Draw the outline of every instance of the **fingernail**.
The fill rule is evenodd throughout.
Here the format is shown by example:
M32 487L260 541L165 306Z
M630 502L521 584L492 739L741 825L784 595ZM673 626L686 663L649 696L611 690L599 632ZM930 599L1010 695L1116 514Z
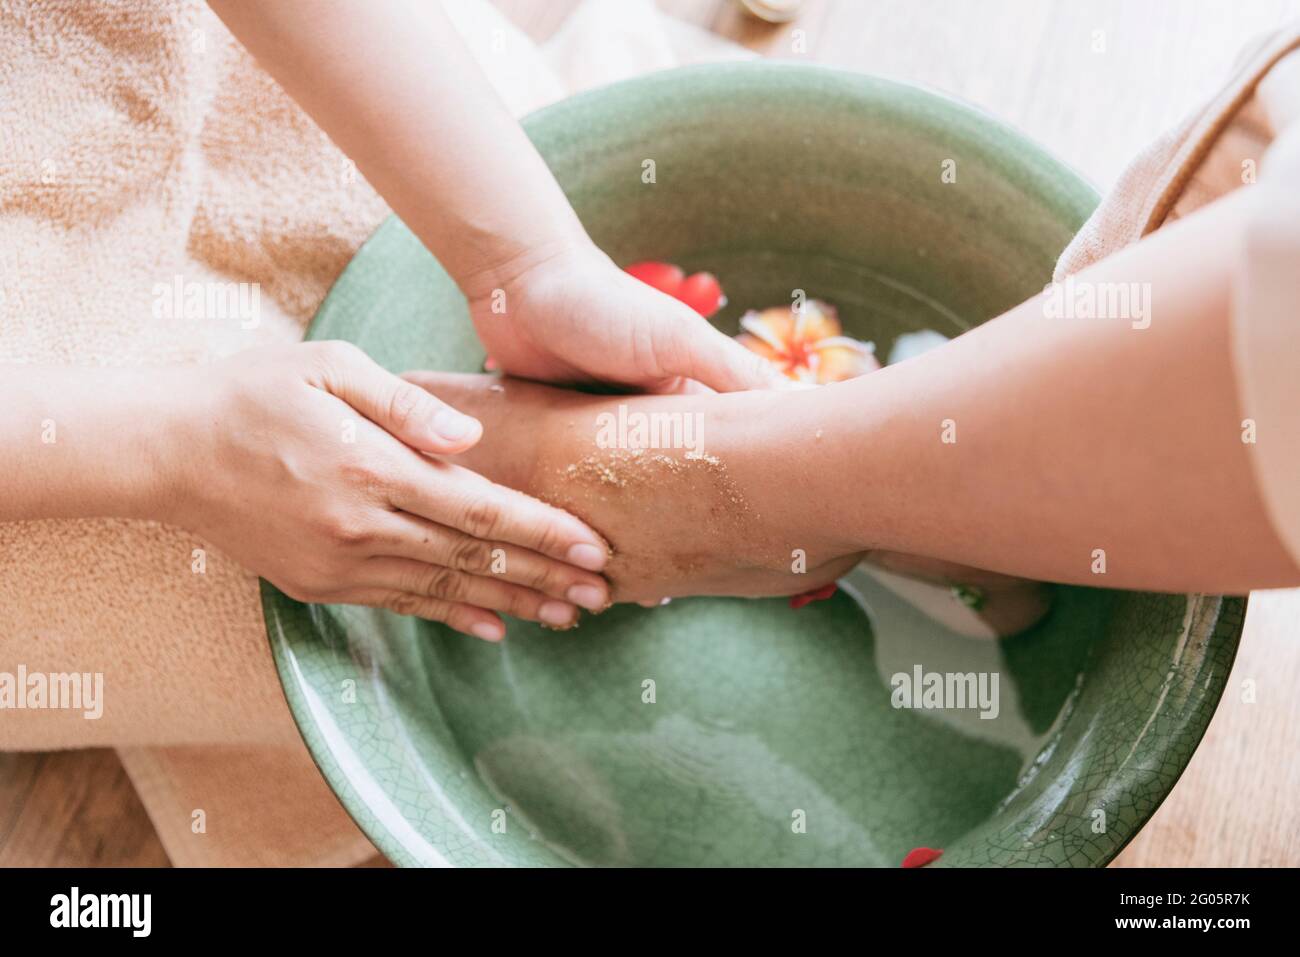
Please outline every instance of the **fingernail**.
M504 636L504 626L498 621L491 622L483 621L475 623L471 628L472 635L484 640L493 642L501 640Z
M562 627L570 625L576 616L576 610L572 605L558 601L549 601L542 604L538 611L538 618L545 624Z
M476 419L461 414L450 408L441 408L433 417L431 424L433 431L442 439L453 442L459 442L469 438L479 429L480 425Z
M567 553L567 561L571 564L590 571L599 571L603 569L608 559L607 551L592 544L581 543L572 546Z
M607 600L603 590L596 586L588 584L577 584L569 588L566 593L566 598L571 602L593 612L600 611L605 607Z

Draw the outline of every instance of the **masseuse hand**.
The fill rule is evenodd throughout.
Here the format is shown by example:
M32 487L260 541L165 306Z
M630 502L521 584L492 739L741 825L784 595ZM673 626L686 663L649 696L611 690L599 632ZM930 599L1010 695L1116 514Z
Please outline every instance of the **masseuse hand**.
M497 96L439 5L380 0L359 4L336 0L283 0L274 4L209 0L234 33L343 150L452 276L470 301L476 329L489 355L506 371L520 377L563 382L602 380L650 391L674 391L686 378L725 392L779 385L783 381L767 363L714 329L690 308L623 273L593 245L540 155Z
M578 615L574 604L603 608L609 591L602 578L588 570L603 567L608 547L575 517L458 466L421 453L457 453L477 443L483 429L476 420L456 413L427 392L388 373L355 347L339 342L322 342L246 352L217 364L188 389L173 430L184 465L168 519L201 535L299 601L373 605L444 622L459 631L493 641L505 633L496 611L557 626L569 626Z
M550 382L576 383L594 380L616 383L647 392L677 392L695 382L720 392L784 387L786 381L772 365L715 328L691 308L622 271L582 233L555 249L546 250L531 261L504 269L500 286L489 288L482 282L466 283L472 319L485 349L503 371L519 377Z

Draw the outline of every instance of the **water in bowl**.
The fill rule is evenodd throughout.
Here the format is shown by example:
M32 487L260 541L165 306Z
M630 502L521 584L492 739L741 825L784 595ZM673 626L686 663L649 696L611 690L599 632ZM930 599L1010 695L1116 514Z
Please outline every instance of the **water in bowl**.
M432 639L428 673L444 716L478 773L500 800L508 820L574 863L594 865L896 865L913 846L942 847L984 819L1026 782L1068 708L1105 606L1103 592L1058 588L1050 616L1029 632L1000 642L957 635L866 577L854 575L854 585L827 601L794 610L776 600L689 599L652 611L624 605L607 612L599 635L557 634L518 624L503 645L494 647L448 635ZM979 710L894 708L892 677L922 671L998 674L997 717L981 719Z

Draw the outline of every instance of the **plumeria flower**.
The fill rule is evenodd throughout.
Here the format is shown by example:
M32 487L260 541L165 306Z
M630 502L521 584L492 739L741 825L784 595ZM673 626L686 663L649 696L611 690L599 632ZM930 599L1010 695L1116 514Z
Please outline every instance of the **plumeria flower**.
M738 341L779 367L789 379L810 384L823 384L847 380L880 368L873 343L863 342L843 335L835 308L828 303L809 299L799 308L775 307L759 311L749 311L739 320L743 331L737 337Z

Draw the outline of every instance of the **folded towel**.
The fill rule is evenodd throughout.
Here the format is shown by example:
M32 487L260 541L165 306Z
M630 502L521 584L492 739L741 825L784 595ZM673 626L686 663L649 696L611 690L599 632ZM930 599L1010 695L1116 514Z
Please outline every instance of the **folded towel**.
M243 51L201 0L158 0L102 5L69 0L12 0L0 11L0 363L143 367L210 360L261 344L297 340L341 269L387 213L385 205L316 126ZM0 725L0 749L116 746L170 856L177 864L350 864L375 853L321 779L293 726L269 655L255 576L186 532L154 523L101 520L0 524L0 670L102 672L104 715L88 721L77 711L6 711ZM576 89L679 63L744 55L738 48L660 16L650 1L583 5L545 56L484 0L456 0L447 11L510 108L520 115ZM258 283L260 320L251 328L243 315L156 317L155 304L179 284ZM194 572L193 549L207 549L204 571Z
M1300 24L1292 24L1255 42L1239 59L1231 78L1213 99L1156 140L1131 162L1108 195L1060 257L1053 277L1059 281L1171 222L1247 183L1245 161L1258 162L1270 142L1298 113L1295 51L1300 45Z

